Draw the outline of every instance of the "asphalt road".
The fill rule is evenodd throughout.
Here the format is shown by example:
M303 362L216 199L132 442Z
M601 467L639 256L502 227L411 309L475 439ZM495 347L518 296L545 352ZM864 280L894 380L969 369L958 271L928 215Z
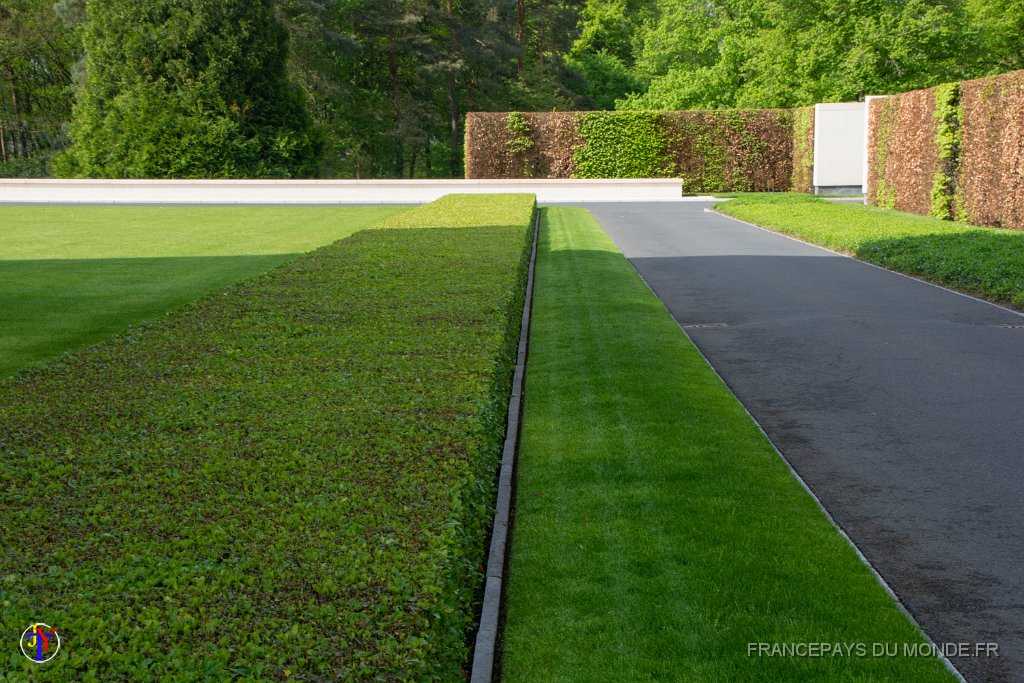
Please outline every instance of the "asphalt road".
M999 658L952 658L959 670L971 681L1024 681L1024 318L1012 312L704 211L705 204L592 204L588 207L796 470L937 643L998 643Z

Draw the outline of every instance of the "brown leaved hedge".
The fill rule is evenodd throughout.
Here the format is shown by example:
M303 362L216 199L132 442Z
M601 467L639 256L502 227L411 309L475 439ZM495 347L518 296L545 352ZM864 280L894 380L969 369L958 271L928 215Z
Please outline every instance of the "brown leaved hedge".
M867 195L869 203L879 206L984 225L1024 229L1024 70L996 76L940 86L874 100L870 104L868 155L869 166Z

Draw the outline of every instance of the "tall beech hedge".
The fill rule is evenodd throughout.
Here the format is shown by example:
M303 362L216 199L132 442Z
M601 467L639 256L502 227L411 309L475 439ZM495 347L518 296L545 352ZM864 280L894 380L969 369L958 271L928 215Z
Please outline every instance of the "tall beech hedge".
M1024 70L991 77L944 85L874 100L870 104L868 155L868 201L874 205L982 225L1024 229Z
M793 137L791 190L796 192L813 194L815 190L813 181L815 130L815 107L811 106L797 109L793 111Z
M473 113L468 116L466 130L466 174L468 178L614 178L680 177L685 192L789 190L793 179L794 115L790 110L727 110L713 111L656 112L646 111L535 113Z
M957 208L963 220L980 224L1024 229L1024 71L1017 71L993 77L960 83L960 131L961 145L958 169L957 192Z
M442 211L415 214L411 229L367 230L105 342L0 382L0 529L3 533L0 624L4 633L17 634L38 620L57 628L64 648L54 661L40 668L13 650L3 657L9 680L70 681L460 680L481 576L524 292L535 199L521 195L496 214L486 198L447 200Z

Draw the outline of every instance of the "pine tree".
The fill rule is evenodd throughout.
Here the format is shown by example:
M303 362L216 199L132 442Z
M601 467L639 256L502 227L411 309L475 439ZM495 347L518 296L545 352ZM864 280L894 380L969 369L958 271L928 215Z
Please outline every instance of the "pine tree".
M58 164L58 172L87 177L314 177L319 171L319 145L300 92L289 84L286 77L287 33L275 16L272 0L91 0L83 39L88 57L85 80L74 110L71 132L73 146Z

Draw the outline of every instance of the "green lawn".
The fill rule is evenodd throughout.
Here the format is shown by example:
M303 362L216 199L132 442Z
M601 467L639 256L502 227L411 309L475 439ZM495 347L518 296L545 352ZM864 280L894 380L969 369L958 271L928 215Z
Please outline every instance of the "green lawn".
M419 229L366 230L46 364L0 381L0 633L12 643L28 624L39 620L59 629L63 650L51 664L36 667L12 647L0 654L0 681L454 681L465 664L486 548L529 261L534 197L514 201L504 225L495 225L487 200L460 201L464 219L480 208L483 227L446 228L446 222L421 221Z
M791 194L745 196L717 205L717 210L740 219L848 254L890 269L917 276L997 302L1024 308L1024 231L984 228L856 204L827 202L807 195Z
M326 208L316 207L0 207L0 377L54 357L70 349L101 340L135 322L151 318L242 279L261 273L312 249L345 237L399 210L391 207Z
M641 681L953 681L937 659L844 657L809 658L748 656L748 643L919 643L923 638L798 483L759 430L587 211L570 208L545 209L540 242L513 537L509 563L503 673L507 683Z

